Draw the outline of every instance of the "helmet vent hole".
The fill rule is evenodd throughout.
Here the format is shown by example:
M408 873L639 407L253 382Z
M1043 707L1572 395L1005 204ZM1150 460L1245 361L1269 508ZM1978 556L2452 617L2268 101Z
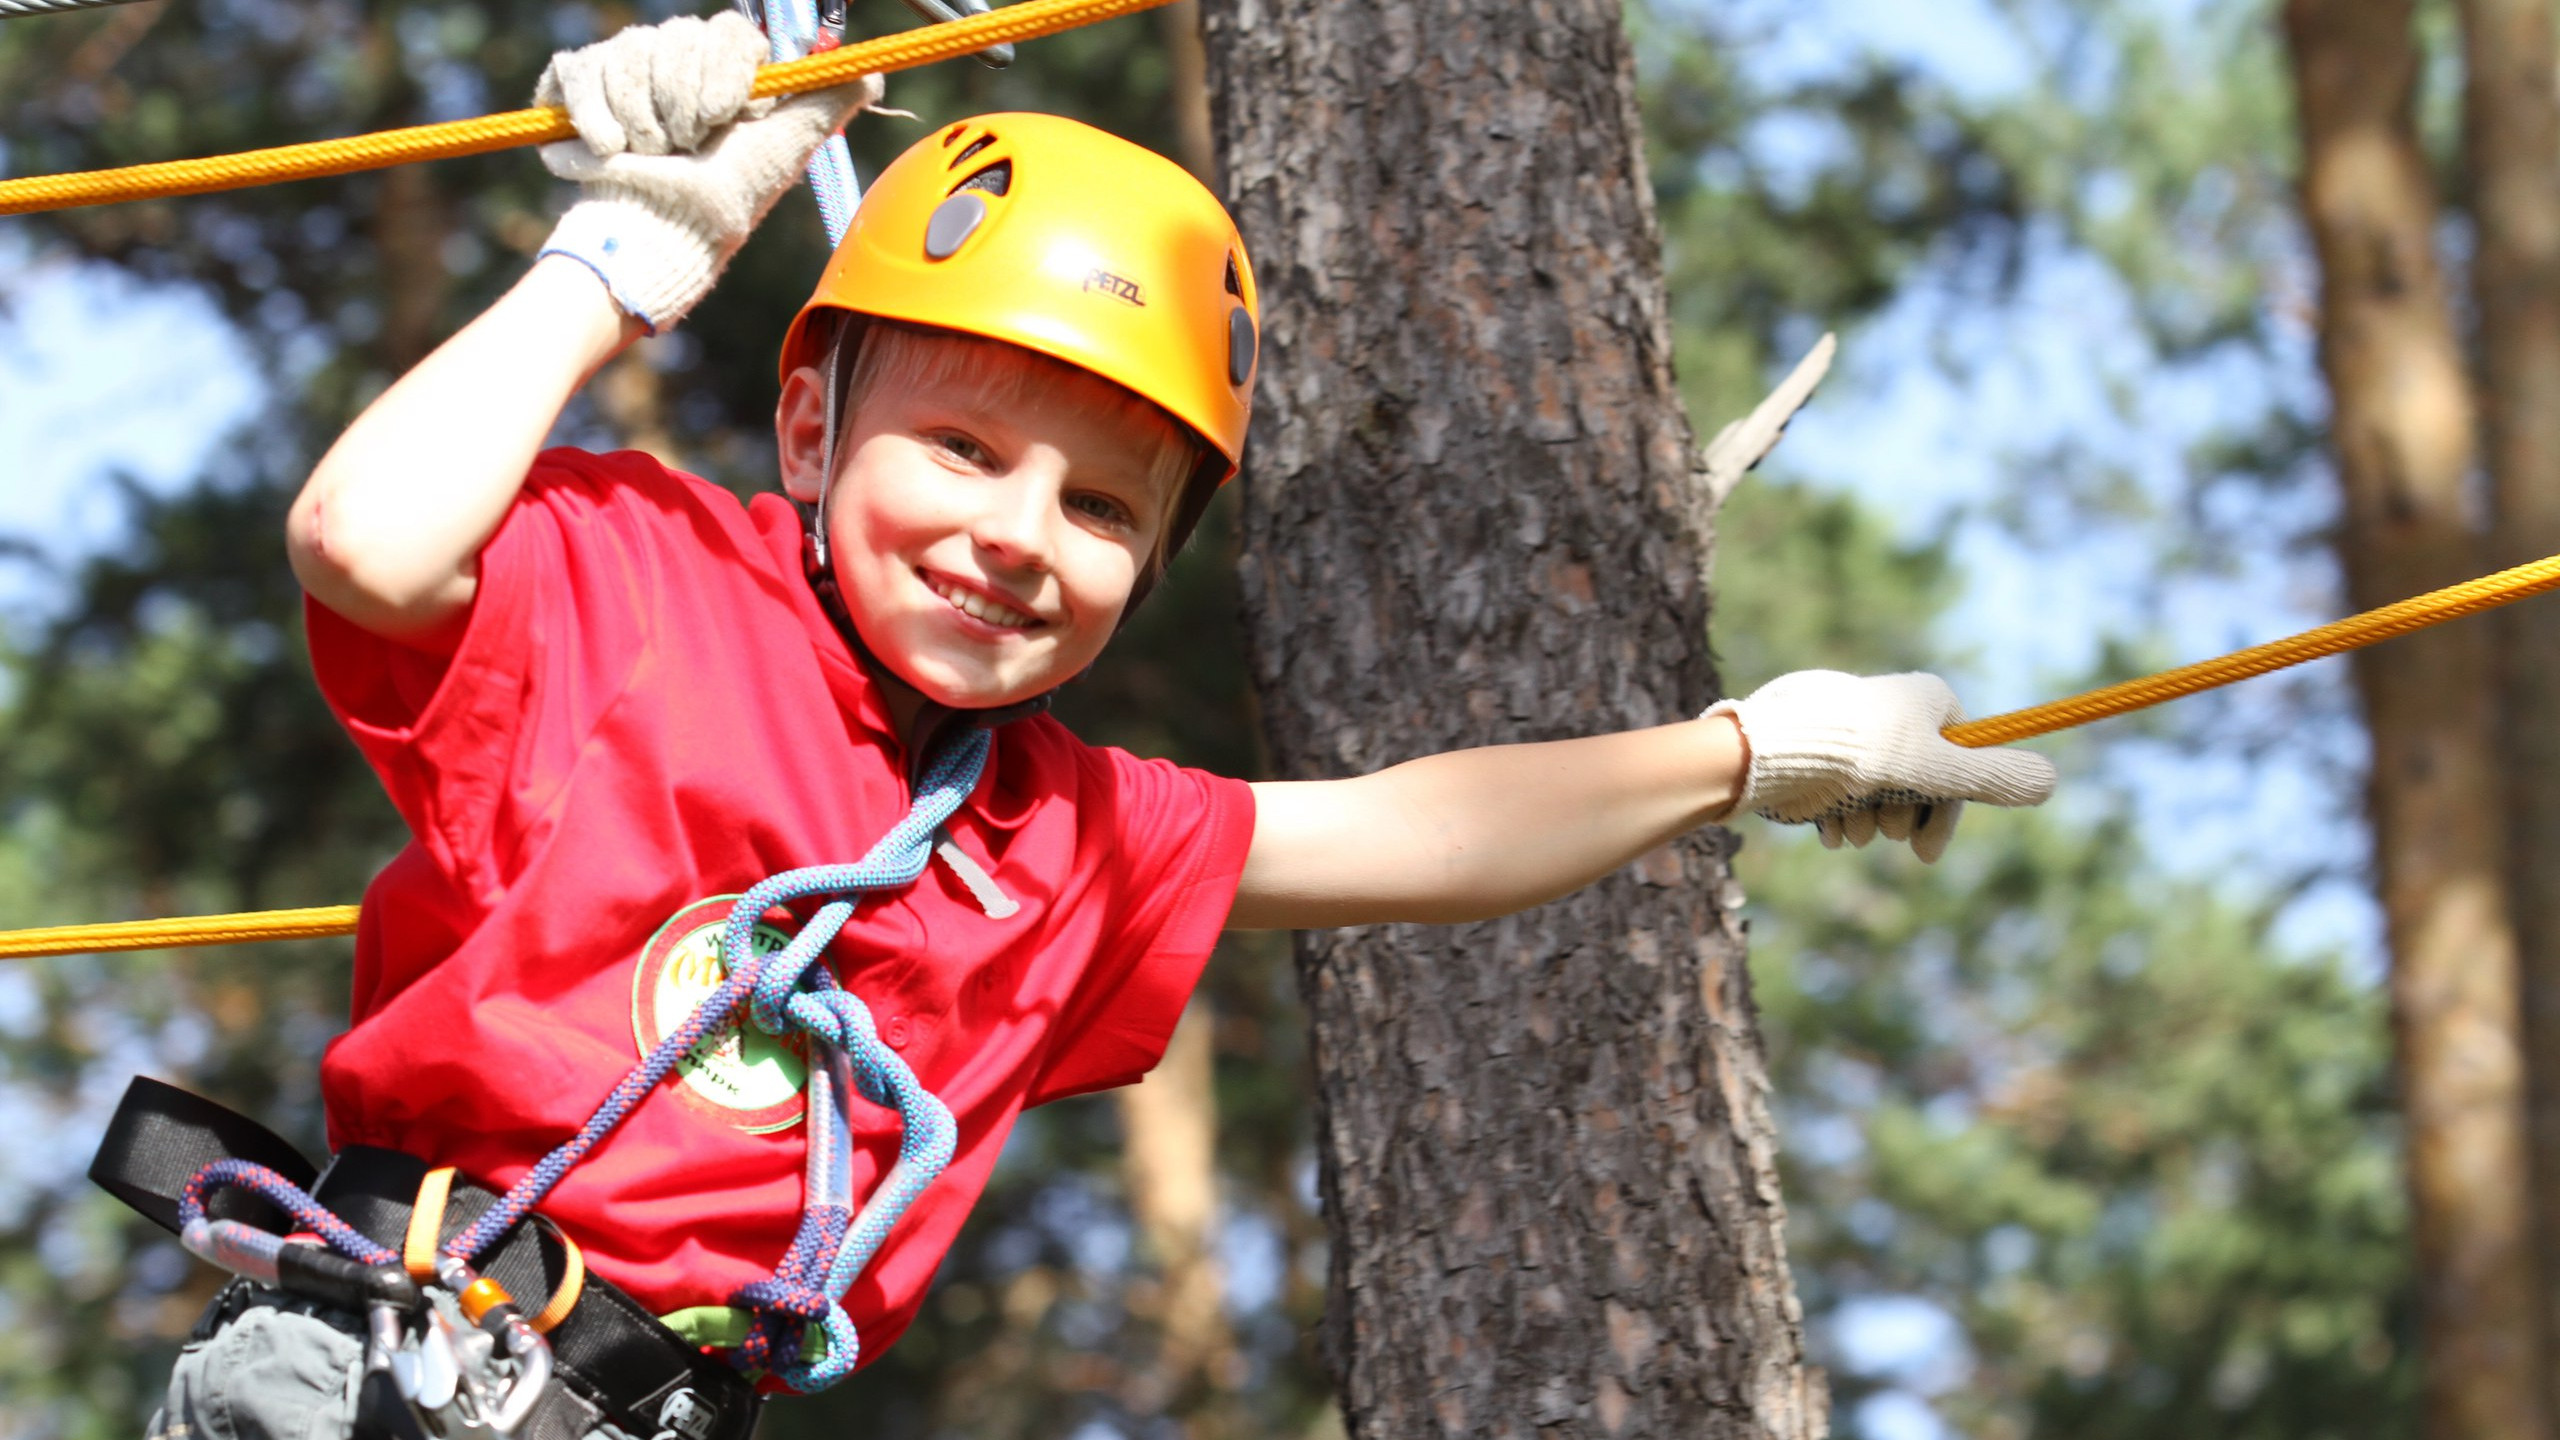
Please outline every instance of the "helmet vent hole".
M1224 275L1224 288L1227 293L1240 299L1243 295L1239 268L1235 255L1231 252L1226 260Z
M956 124L943 135L941 143L946 148L955 143L967 132L967 124Z
M1001 196L1008 194L1013 172L1010 160L1001 160L973 174L953 189L954 194L970 191L981 191L991 195Z
M997 137L991 133L982 135L963 149L948 162L947 168L955 169L996 142Z

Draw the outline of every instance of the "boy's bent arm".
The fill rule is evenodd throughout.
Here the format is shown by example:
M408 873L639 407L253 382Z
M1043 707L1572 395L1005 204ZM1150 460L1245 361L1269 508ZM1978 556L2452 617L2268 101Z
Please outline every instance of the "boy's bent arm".
M623 314L590 268L557 255L541 259L507 294L378 397L331 447L304 486L288 517L287 543L293 570L310 595L352 623L384 637L436 650L450 650L476 593L478 553L501 524L544 440L572 393L645 327Z
M1386 922L1452 923L1512 913L1577 890L1679 834L1725 815L1741 795L1750 759L1737 723L1721 716L1577 740L1469 749L1425 757L1346 781L1256 783L1256 829L1229 923L1238 929L1303 928Z

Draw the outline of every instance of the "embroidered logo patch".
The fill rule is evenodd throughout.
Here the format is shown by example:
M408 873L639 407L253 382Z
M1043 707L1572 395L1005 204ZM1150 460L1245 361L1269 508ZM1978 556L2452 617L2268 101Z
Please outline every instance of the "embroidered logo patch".
M802 1120L808 1068L802 1041L768 1036L747 1021L743 1005L736 1019L704 1036L676 1066L675 1089L689 1102L708 1106L735 1128L758 1134L787 1129ZM645 1057L719 988L729 975L721 955L720 936L736 896L716 896L693 903L670 918L644 947L633 977L633 1030L639 1054ZM790 937L774 925L759 923L750 942L758 955L774 954Z

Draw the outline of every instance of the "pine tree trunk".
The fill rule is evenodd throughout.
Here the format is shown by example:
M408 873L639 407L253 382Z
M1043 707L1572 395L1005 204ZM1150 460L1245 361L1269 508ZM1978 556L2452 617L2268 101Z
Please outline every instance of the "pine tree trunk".
M1211 135L1205 59L1198 0L1176 0L1156 11L1168 67L1168 98L1175 148L1173 157L1209 186L1216 187L1214 142Z
M1681 719L1714 696L1703 565L1712 522L1692 476L1693 439L1674 390L1657 240L1618 0L1347 5L1324 0L1211 0L1204 7L1220 170L1256 258L1267 320L1245 512L1244 571L1255 672L1278 769L1290 779L1351 775L1450 747L1555 738ZM1818 1437L1826 1427L1821 1377L1806 1363L1783 1243L1765 1073L1722 831L1678 841L1577 896L1498 923L1452 928L1389 926L1302 935L1297 952L1316 1054L1322 1187L1334 1249L1328 1344L1352 1437Z
M2477 240L2472 282L2480 323L2481 391L2487 458L2495 496L2492 559L2503 566L2560 552L2560 83L2560 57L2549 0L2464 0L2466 134ZM2502 612L2500 695L2509 810L2511 904L2518 942L2531 1136L2534 1233L2540 1257L2547 1412L2560 1417L2560 1287L2552 1283L2560 1246L2560 723L2560 608L2533 604Z
M2515 944L2508 916L2490 626L2453 626L2357 653L2355 671L2374 751L2367 795L2393 969L2391 982L2415 1237L2425 1378L2424 1433L2433 1440L2540 1440L2546 1434L2537 1341L2541 1320L2531 1228ZM2413 123L2416 64L2409 0L2290 0L2284 12L2299 92L2304 208L2322 270L2320 358L2331 390L2333 443L2345 507L2338 543L2352 603L2366 608L2477 574L2485 552L2465 512L2465 485L2474 456L2472 404L2432 242L2438 208Z

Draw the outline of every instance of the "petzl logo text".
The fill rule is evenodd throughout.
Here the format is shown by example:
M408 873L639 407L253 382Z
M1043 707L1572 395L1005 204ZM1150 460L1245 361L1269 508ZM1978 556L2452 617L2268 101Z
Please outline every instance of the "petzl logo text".
M1141 289L1137 282L1098 268L1088 274L1081 287L1088 293L1100 291L1133 306L1143 307L1145 303Z

